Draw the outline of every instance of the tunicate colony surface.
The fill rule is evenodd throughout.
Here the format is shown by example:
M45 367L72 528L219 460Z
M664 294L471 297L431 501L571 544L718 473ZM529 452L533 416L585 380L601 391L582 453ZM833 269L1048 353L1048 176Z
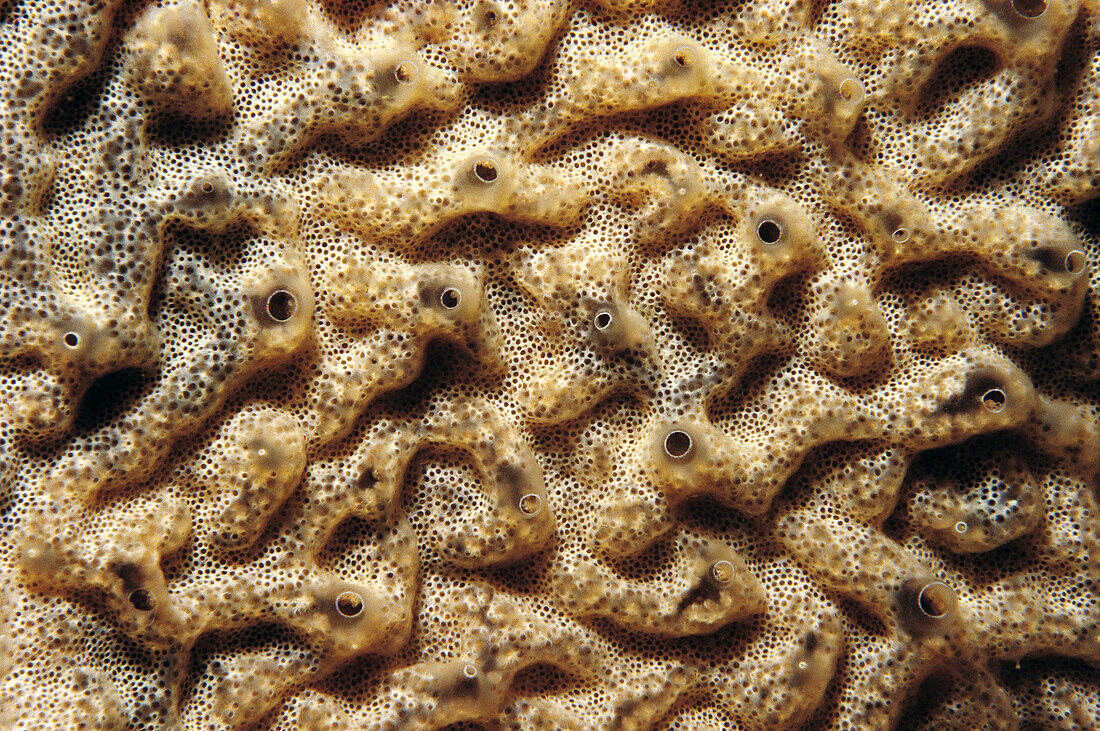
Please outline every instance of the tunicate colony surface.
M386 3L333 0L0 0L0 727L18 729L667 729L1092 728L1100 715L1100 4L1097 0L786 0L658 3L651 0L448 0Z

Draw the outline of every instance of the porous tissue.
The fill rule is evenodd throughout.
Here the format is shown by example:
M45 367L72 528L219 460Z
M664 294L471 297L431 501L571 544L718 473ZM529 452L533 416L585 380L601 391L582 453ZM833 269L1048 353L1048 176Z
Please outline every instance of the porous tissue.
M0 729L336 731L346 729L1087 729L1100 720L1100 0L0 0Z

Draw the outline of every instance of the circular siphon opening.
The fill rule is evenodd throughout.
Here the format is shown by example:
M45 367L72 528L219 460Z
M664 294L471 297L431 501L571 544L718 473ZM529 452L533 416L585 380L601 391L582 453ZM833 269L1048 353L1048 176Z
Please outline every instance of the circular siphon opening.
M852 101L862 97L862 87L859 81L853 78L847 78L841 82L839 89L840 94L846 101Z
M911 235L909 229L902 227L900 227L893 232L892 235L893 240L897 243L904 243L908 241Z
M335 605L337 612L342 616L346 618L353 618L359 615L363 610L363 601L360 595L351 591L344 591L336 598Z
M689 434L681 430L674 430L666 435L664 442L664 449L667 455L674 459L682 459L688 456L693 447L693 440Z
M472 680L476 678L478 674L478 670L474 665L470 664L465 664L462 671L464 677L469 680Z
M475 162L473 169L473 173L478 180L484 183L489 183L494 182L497 178L499 173L497 163L488 157Z
M697 52L691 46L680 46L674 52L674 60L676 64L682 68L686 68L692 66L697 59Z
M1074 250L1067 255L1065 261L1065 268L1068 274L1079 274L1084 271L1086 263L1085 254L1079 250Z
M919 593L917 598L919 610L927 617L933 619L942 619L951 611L955 598L954 592L943 582L934 582L924 586Z
M960 521L955 524L954 529L956 533L960 534L964 534L968 531L968 527L967 523L963 521Z
M208 195L214 192L214 185L209 181L205 181L201 183L200 188L201 192Z
M541 509L541 498L535 494L526 494L519 500L519 506L522 513L527 516L535 516Z
M487 10L483 16L484 21L487 26L494 26L498 21L498 16L495 10Z
M140 588L131 592L128 598L133 607L138 610L143 612L150 611L155 607L155 601L153 595L148 589Z
M271 319L277 322L287 322L293 315L296 308L296 300L293 294L286 290L277 290L270 294L266 303L266 312Z
M594 319L594 326L597 330L602 332L607 330L612 325L613 317L611 313L607 311L602 311L597 313Z
M394 69L394 77L397 82L403 84L410 84L414 82L416 78L416 66L411 62L405 61L398 64Z
M992 413L999 413L1004 410L1006 403L1006 395L1004 391L998 388L994 388L987 391L982 395L981 399L984 407Z
M440 295L440 304L447 309L454 309L458 307L461 301L461 293L455 288L449 287L444 289Z
M735 570L732 562L725 560L720 560L711 565L710 570L710 575L717 584L724 586L731 584L735 576Z
M79 345L80 339L78 334L74 332L66 332L63 337L63 341L66 346L70 348L75 348Z
M766 244L774 244L779 241L782 235L782 227L775 221L768 219L761 222L757 228L757 234L760 240Z
M1027 18L1038 18L1044 13L1047 7L1046 0L1012 0L1012 8L1020 15Z

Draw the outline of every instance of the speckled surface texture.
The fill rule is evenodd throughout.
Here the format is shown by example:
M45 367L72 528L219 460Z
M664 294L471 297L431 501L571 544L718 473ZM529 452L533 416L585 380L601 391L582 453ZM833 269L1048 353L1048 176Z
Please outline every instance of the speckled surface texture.
M1095 0L768 0L764 2L200 0L0 0L0 727L18 729L730 729L1082 729L1100 719L1100 208L1100 4Z

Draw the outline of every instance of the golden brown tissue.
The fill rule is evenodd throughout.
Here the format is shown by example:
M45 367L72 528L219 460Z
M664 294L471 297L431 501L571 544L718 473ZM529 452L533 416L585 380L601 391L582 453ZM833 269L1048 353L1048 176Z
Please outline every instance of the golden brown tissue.
M109 729L1082 729L1100 724L1100 6L1098 0L575 0L0 0L0 729Z

